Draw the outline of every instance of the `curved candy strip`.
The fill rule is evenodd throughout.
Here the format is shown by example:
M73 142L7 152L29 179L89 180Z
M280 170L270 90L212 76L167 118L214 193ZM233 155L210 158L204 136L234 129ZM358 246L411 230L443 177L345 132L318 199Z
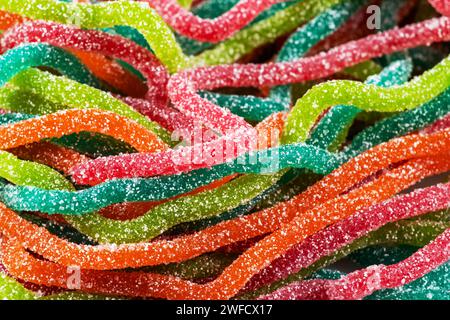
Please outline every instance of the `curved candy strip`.
M68 135L57 139L52 139L52 142L78 151L81 153L95 157L110 155L116 155L122 153L136 152L136 150L124 142L117 140L105 135L98 134L94 134L90 132L79 132L81 133ZM0 105L8 109L18 109L33 113L44 108L48 108L48 111L55 110L54 113L64 108L65 106L55 105L29 92L21 90L16 90L4 87L0 89ZM37 117L37 115L17 113L8 113L0 116L0 125L12 123Z
M236 260L215 280L203 285L196 284L173 277L153 274L133 273L101 272L83 270L81 289L90 292L94 291L103 292L105 284L107 289L117 294L128 295L132 292L136 295L160 297L173 299L186 298L202 299L206 298L213 299L225 298L233 296L247 280L250 275L267 263L268 256L278 255L288 247L292 241L298 241L286 236L283 241L288 241L287 245L277 240L278 246L273 246L272 240L282 233L291 234L287 228L294 229L296 234L313 232L310 227L302 232L298 230L302 225L290 223L274 234L266 238L250 249ZM317 226L317 217L330 210L341 217L348 215L354 210L375 200L385 198L392 192L396 192L405 187L404 182L408 185L415 182L420 176L436 173L442 170L448 170L448 164L436 158L432 160L420 160L395 170L377 182L353 191L343 198L339 198L311 212L313 221ZM79 246L65 242L53 237L53 245L51 249L42 243L43 238L48 237L47 231L31 224L18 217L15 213L0 205L2 232L9 237L12 236L25 246L47 258L51 256L53 261L65 261L75 259L77 265L84 267L93 257L106 249L116 256L107 259L114 264L113 268L119 267L126 255L131 253L129 247L122 251L122 246L96 248L95 251L84 252L82 256L76 257L73 251ZM65 267L59 267L55 264L42 261L36 264L31 263L29 258L19 253L24 252L19 242L13 246L2 245L3 261L12 274L27 281L38 283L44 283L63 287L67 285L67 271ZM134 251L141 245L157 255L163 254L161 250L155 248L158 242L131 245ZM248 259L252 260L253 267L249 270L241 264L248 264ZM30 245L34 238L40 238L40 244ZM116 281L111 282L107 279L113 275ZM23 268L16 264L15 261L22 261ZM175 247L172 239L171 251L173 254ZM89 247L83 246L81 251L86 251ZM136 262L136 259L127 259L128 262ZM97 268L100 261L97 256L96 260ZM299 218L308 220L308 215ZM53 257L57 251L59 257ZM322 219L338 219L332 217ZM99 282L100 278L107 281ZM107 283L114 284L112 288ZM144 257L148 258L149 251ZM234 277L239 274L244 276ZM168 255L164 254L166 260ZM397 186L402 183L402 187Z
M244 27L249 23L260 13L271 6L277 3L286 1L288 0L241 0L229 11L217 18L211 20L199 18L178 4L176 0L163 0L150 2L149 0L143 0L149 3L176 32L195 40L207 42L219 42L229 37L234 33Z
M448 16L450 16L450 3L446 0L428 0L429 3L437 10L442 14Z
M167 101L166 88L168 77L167 71L153 55L147 50L131 41L119 36L110 35L103 32L92 30L84 30L73 27L50 22L40 21L35 21L22 24L8 30L2 37L0 43L3 50L12 48L24 42L30 43L37 42L45 42L56 46L73 49L94 52L122 60L132 65L144 75L147 81L148 88L147 97L165 102Z
M62 175L48 167L47 166L27 161L20 160L8 152L0 151L0 177L4 178L20 185L25 185L32 184L44 189L50 189L53 187L68 189L72 189L70 182L64 179Z
M317 86L310 90L303 98L299 99L289 115L285 127L285 133L284 138L286 143L293 143L297 141L302 141L307 138L309 131L323 111L330 105L344 104L357 105L364 105L367 111L393 111L392 104L394 102L397 109L399 104L405 109L411 109L432 99L441 93L450 86L450 58L447 58L431 70L416 78L407 84L391 88L383 88L372 86L363 85L359 83L347 81L331 81Z
M73 109L71 110L66 110L4 126L0 126L0 149L8 149L21 146L48 138L59 137L76 132L85 131L92 131L106 134L126 142L142 152L153 152L163 150L167 147L159 140L155 134L144 127L135 122L111 112L93 109L83 110Z
M314 263L321 258L329 255L368 233L381 227L386 223L408 218L429 212L445 209L450 206L450 184L446 184L415 191L409 194L398 196L383 203L371 207L331 226L313 235L300 244L292 248L288 251L280 258L272 262L270 266L256 276L249 282L244 290L253 290L261 286L277 281L286 277L291 274L296 273Z
M73 24L73 19L76 19L76 24L83 28L89 29L100 28L113 27L117 25L127 25L135 28L142 33L156 55L168 68L172 73L186 66L187 60L178 44L176 43L174 35L158 14L146 4L126 1L112 2L93 4L66 3L49 0L34 0L30 1L14 0L0 0L0 8L35 19L49 20L66 24Z
M262 297L262 299L335 299L343 300L346 299L361 299L377 291L382 289L399 287L409 283L425 275L441 265L447 262L450 257L450 227L428 245L420 249L410 257L397 264L388 266L382 265L376 265L360 270L354 272L338 280L312 280L300 282L279 290L267 296Z
M112 112L135 121L141 125L155 132L166 141L170 141L167 132L157 124L150 121L144 116L137 112L127 105L111 96L110 94L65 78L56 76L34 69L28 69L15 76L10 82L15 86L30 91L54 103L53 106L58 107L64 107L66 109L101 109ZM59 111L49 108L36 110L32 113L44 114ZM22 112L20 109L16 109L13 104L11 111ZM89 97L88 101L85 97Z
M71 149L59 146L46 142L42 142L25 145L25 146L7 150L21 159L38 162L39 163L44 164L64 173L66 175L70 175L70 171L72 167L80 163L87 161L89 158L76 152Z
M18 73L31 67L48 66L56 69L64 75L79 82L95 87L99 87L99 83L87 69L71 54L61 49L45 44L30 44L15 48L6 52L0 56L0 86L2 86Z

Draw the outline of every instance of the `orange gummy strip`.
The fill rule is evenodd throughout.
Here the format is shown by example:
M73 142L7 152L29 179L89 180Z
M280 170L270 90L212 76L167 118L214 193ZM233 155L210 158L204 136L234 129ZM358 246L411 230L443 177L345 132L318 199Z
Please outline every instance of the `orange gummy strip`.
M164 150L168 147L154 133L134 121L111 112L93 109L72 109L62 111L47 115L22 121L4 126L0 126L0 149L9 149L14 148L42 140L48 138L54 138L83 131L90 131L105 134L128 143L140 152L154 152Z

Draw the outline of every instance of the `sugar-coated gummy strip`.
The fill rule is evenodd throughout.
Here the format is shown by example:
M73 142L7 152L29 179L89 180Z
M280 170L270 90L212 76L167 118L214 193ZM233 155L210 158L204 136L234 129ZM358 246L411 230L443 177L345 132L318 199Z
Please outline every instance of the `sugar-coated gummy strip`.
M230 10L221 16L211 20L199 18L178 4L176 0L164 0L153 2L145 0L151 5L174 30L183 35L196 40L208 42L218 42L227 38L237 31L241 29L255 18L258 14L272 5L281 2L288 0L241 0Z
M172 277L153 274L135 273L121 273L120 282L117 271L113 273L116 280L113 285L114 289L109 286L108 290L118 292L125 295L135 292L139 289L146 291L143 295L175 299L180 298L204 298L215 299L229 297L236 293L247 279L249 273L253 273L260 268L260 263L267 264L267 254L274 255L278 252L285 250L286 245L279 243L279 247L264 248L264 257L250 254L260 247L261 242L267 242L267 238L250 249L236 260L214 281L204 285L196 284ZM340 216L350 214L349 210L353 210L376 199L385 198L387 189L394 188L391 192L395 192L405 187L401 181L411 184L421 176L436 173L442 170L448 170L448 163L442 163L442 159L435 158L434 160L416 160L411 168L400 167L377 183L371 184L358 190L354 190L342 199L336 199L324 207L318 208L319 212L325 212L334 208L333 213L342 212L343 207L356 200L361 199L344 210ZM19 261L26 261L27 268L22 268L14 263L18 257L14 252L24 252L20 244L8 249L4 244L3 249L3 261L14 275L38 283L45 283L65 287L67 283L67 273L65 267L54 266L51 270L44 270L46 262L38 262L37 267L40 272L31 272L36 266L31 266L28 258L21 253ZM13 231L14 237L18 237L26 248L32 236L42 238L47 232L41 228L38 233L29 231L36 228L27 222L25 227L16 215L1 205L3 220L2 231L9 237ZM106 284L97 280L101 279L107 279L109 272L103 272L101 278L93 275L97 272L85 270L83 274L83 279L81 285L81 290L94 290L94 284L91 280L93 276L97 279L95 290L103 290L99 287ZM56 238L53 244L52 252L43 248L36 250L46 258L56 251L60 253L58 259L70 257L76 259L78 265L86 264L86 258L91 257L94 253L86 254L80 259L74 257L70 254L63 254ZM239 265L252 256L252 263L258 265L250 270ZM9 219L15 219L15 230L9 230L7 222L13 222ZM372 188L376 191L371 192L370 201L366 192ZM120 246L113 246L115 255L120 250ZM141 284L138 286L130 286L130 281ZM422 173L410 170L415 166ZM114 261L115 268L119 262L118 256ZM296 225L291 224L286 227L297 229ZM286 228L275 233L283 232L289 234ZM22 239L24 233L29 235L27 239ZM157 243L145 244L146 248ZM244 278L234 276L245 274ZM285 241L295 241L288 237ZM238 268L239 272L234 274L234 270ZM134 244L132 248L136 248L139 244ZM67 242L63 248L68 249ZM16 233L21 230L22 236ZM64 276L60 277L62 269ZM72 249L77 246L69 245ZM392 183L397 184L395 188ZM130 248L125 251L129 253ZM397 186L402 183L402 187ZM95 253L99 253L98 248ZM406 177L404 172L408 173ZM273 238L272 234L269 239ZM295 230L297 234L299 230Z
M123 142L102 134L94 134L90 132L83 131L79 133L51 139L53 143L79 151L80 153L94 157L130 152L135 152L136 150L127 144ZM0 88L0 104L4 106L14 106L24 110L33 112L35 108L39 109L41 105L51 105L51 103L43 100L29 92L18 90L4 90L9 88ZM18 113L7 113L0 116L0 125L9 124L37 117L38 115ZM58 110L64 108L54 107L50 107L51 110Z
M60 174L47 166L28 161L23 161L11 154L4 151L0 151L0 176L20 185L27 185L31 183L44 189L49 189L58 186L59 188L72 189L71 184Z
M166 147L153 132L133 121L112 112L94 109L71 109L62 111L4 126L0 126L0 149L8 149L17 147L42 140L46 138L60 137L71 133L83 131L92 131L106 134L127 142L138 150L152 152L164 150Z
M286 124L284 137L286 142L303 141L319 115L323 112L328 105L347 104L356 106L363 105L370 111L393 111L392 106L388 101L392 102L394 101L406 109L411 109L432 99L450 86L450 79L448 71L450 67L450 58L447 58L434 68L421 76L420 78L416 78L407 84L391 88L381 88L373 86L366 86L353 82L340 81L336 82L332 81L317 86L310 90L303 98L299 99L289 115ZM430 96L426 96L429 92Z
M335 299L343 300L346 299L361 299L369 295L378 290L398 287L409 283L419 278L448 261L450 254L450 227L428 245L420 249L410 257L397 264L388 266L382 265L376 265L360 270L354 272L338 280L309 280L294 284L261 298L266 299Z

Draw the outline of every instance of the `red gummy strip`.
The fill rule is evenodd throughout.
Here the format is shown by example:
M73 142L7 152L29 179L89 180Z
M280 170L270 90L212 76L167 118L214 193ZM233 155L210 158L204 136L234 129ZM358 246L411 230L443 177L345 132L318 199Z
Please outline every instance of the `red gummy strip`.
M188 70L179 73L171 77L168 87L170 99L177 108L193 116L199 116L205 120L210 117L218 119L224 115L210 113L210 110L222 110L210 102L203 99L196 93L200 89L211 90L221 87L252 86L258 87L278 85L294 82L300 82L328 76L346 68L370 59L394 52L434 42L450 40L450 18L442 17L407 26L401 29L396 29L374 35L342 45L325 53L291 62L279 63L236 65L228 65ZM172 174L207 166L205 159L199 159L200 164L175 168L172 162L163 157L155 158L155 155L141 154L114 157L100 158L86 163L74 169L74 178L78 183L87 184L94 184L116 178L147 177L159 174ZM224 153L224 160L233 158L238 154ZM208 157L210 154L205 144L204 156ZM223 125L230 128L239 124L233 123Z
M418 251L408 258L399 263L387 266L383 265L376 265L360 270L354 272L338 280L309 280L296 283L283 288L271 294L260 298L261 300L311 299L352 300L361 299L369 295L378 290L399 287L409 283L425 275L449 260L450 256L450 229L448 229L428 245Z
M6 31L0 42L2 51L16 47L22 43L45 42L56 46L86 51L92 51L118 59L122 60L133 66L143 74L147 81L148 89L147 96L150 100L167 101L167 94L166 87L168 79L167 71L151 52L133 42L125 38L94 30L85 30L70 26L63 25L52 22L42 21L34 21L21 24Z
M217 138L216 134L206 128L196 121L194 118L190 117L171 107L166 104L159 104L150 102L142 99L129 97L117 97L132 107L137 111L146 116L151 120L158 123L166 129L173 133L174 142L179 139L185 141L192 145L195 144L208 142Z
M450 114L448 114L434 123L430 126L427 127L420 131L420 133L424 134L428 134L443 130L450 127Z
M447 0L428 0L429 3L438 11L442 14L448 16L450 16L450 2Z
M271 265L253 278L246 286L244 291L248 291L256 289L262 286L285 278L289 275L297 272L311 265L324 256L328 256L337 250L372 231L377 229L388 223L410 218L426 213L446 209L450 204L450 183L434 186L418 190L405 195L398 196L383 203L371 207L316 233L300 244L293 247L277 260L273 261Z
M287 1L288 0L241 0L231 9L219 17L212 19L204 19L200 18L184 8L180 6L177 0L159 0L157 1L143 0L151 5L174 30L183 35L192 39L205 42L219 42L229 37L247 25L263 11L274 4Z

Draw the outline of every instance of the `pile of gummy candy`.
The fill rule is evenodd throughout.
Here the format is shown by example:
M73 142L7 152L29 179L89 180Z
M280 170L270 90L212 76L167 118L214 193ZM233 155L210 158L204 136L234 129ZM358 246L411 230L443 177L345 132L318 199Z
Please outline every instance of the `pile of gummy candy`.
M206 299L450 299L450 182L450 0L163 0L119 1L0 0L0 257L0 297L4 299L128 299L133 298Z

